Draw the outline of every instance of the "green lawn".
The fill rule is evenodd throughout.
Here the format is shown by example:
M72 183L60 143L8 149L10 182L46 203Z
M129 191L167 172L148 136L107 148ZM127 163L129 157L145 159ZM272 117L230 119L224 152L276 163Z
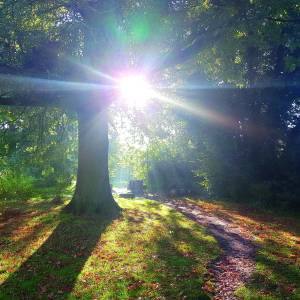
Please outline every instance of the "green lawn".
M206 233L203 228L163 205L149 200L131 200L119 199L118 201L124 210L119 218L111 222L94 218L74 217L61 211L64 205L56 206L49 201L30 200L22 203L22 215L8 220L0 219L0 290L0 299L102 299L208 299L202 289L209 262L217 257L220 252L215 239Z

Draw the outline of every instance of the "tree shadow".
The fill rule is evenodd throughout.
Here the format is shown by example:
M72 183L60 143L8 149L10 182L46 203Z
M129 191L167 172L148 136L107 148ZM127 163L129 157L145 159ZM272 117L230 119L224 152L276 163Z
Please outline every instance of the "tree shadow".
M277 276L278 277L284 278L285 282L293 283L298 286L300 286L300 272L299 268L295 265L292 265L283 261L279 261L270 257L263 255L260 254L257 259L258 262L264 265L268 268L272 270L273 274Z
M215 214L222 218L228 217L228 221L234 223L238 220L239 216L248 218L252 221L257 223L261 223L272 226L276 225L276 229L284 231L289 232L294 235L300 235L300 228L299 217L296 213L285 211L270 209L269 210L245 204L235 203L225 203L224 209L222 208L216 209ZM215 203L218 204L218 202Z
M277 299L298 299L299 294L300 278L300 273L299 269L297 265L292 265L283 261L279 261L269 256L260 253L257 257L257 262L263 267L264 271L258 271L253 274L251 281L245 286L250 290L258 295L262 292L271 296Z
M76 283L77 278L98 241L102 233L111 222L113 220L100 220L99 217L76 217L62 212L59 217L61 221L42 246L25 261L16 272L10 275L7 279L0 287L0 299L10 300L25 299L66 299Z
M1 234L7 236L11 234L27 223L32 219L44 215L46 216L61 205L55 205L48 200L42 200L40 201L34 201L32 202L22 201L11 207L15 208L20 209L20 214L9 216L11 217L0 216L0 230Z
M197 265L199 265L199 259L203 259L205 261L206 252L215 251L212 243L203 239L199 239L191 230L181 227L176 217L172 216L169 228L174 233L172 238L161 238L156 241L157 255L157 260L159 260L159 264L165 264L168 268L168 272L167 276L161 273L156 274L158 281L165 285L164 296L168 299L175 299L174 294L169 288L170 278L174 278L172 287L177 293L176 299L205 300L210 299L209 295L203 290L201 288L204 284L206 274L199 274L197 270ZM190 250L183 252L181 251L174 245L181 241L183 236L189 241ZM149 262L148 266L151 271L155 271L155 264ZM195 223L194 229L196 232L197 226ZM205 266L208 267L209 263Z
M6 218L2 216L0 218L0 248L2 253L7 252L14 253L21 256L28 256L22 251L27 251L33 245L43 236L47 237L53 228L55 228L60 220L59 209L60 211L62 205L54 205L48 201L44 201L47 203L41 203L41 201L31 203L25 202L18 205L22 208L20 214Z
M146 265L145 269L147 273L148 279L151 278L151 285L156 286L159 290L164 299L199 299L207 300L211 298L200 288L204 285L206 269L210 262L211 252L216 257L218 253L217 243L209 239L205 238L206 234L200 229L201 227L195 223L188 227L182 224L187 221L184 216L172 210L169 214L159 214L152 210L150 213L146 211L136 211L132 210L126 213L126 219L131 222L150 222L148 226L155 226L155 222L159 221L164 227L165 232L169 232L171 234L160 234L159 232L149 240L145 241L144 247L152 249L150 253L155 254L150 257L146 256L143 260ZM143 235L143 232L139 233L135 228L133 233L131 230L124 230L119 239L126 240L130 240L133 234L139 234ZM148 202L145 204L139 204L141 207L154 209L159 211L162 204L158 202ZM138 289L130 291L130 299L136 299L141 295ZM132 279L132 285L139 282L140 275L133 272L130 275ZM146 285L150 283L139 283ZM187 249L184 248L187 243Z
M300 233L300 228L299 215L296 213L285 211L280 211L273 209L274 210L269 209L269 210L263 208L251 206L250 204L233 202L217 201L211 201L207 200L206 203L211 203L216 205L216 207L212 208L208 211L200 205L200 208L206 212L212 213L216 216L225 221L234 224L240 224L241 222L240 217L245 217L251 222L257 223L265 225L270 225L275 230L279 230L287 232L298 236ZM188 202L189 198L183 198L185 199L178 198L186 203L185 204L194 209L199 209L199 205ZM171 199L165 199L168 200L173 200Z

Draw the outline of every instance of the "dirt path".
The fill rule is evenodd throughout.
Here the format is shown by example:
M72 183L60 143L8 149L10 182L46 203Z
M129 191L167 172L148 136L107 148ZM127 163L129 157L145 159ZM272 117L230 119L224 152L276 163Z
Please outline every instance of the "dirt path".
M210 233L216 238L223 251L223 255L211 265L211 271L215 286L215 293L213 299L218 300L229 300L239 299L234 296L235 289L248 281L255 268L254 255L256 251L256 247L252 240L251 234L246 233L229 221L212 214L203 211L199 206L180 200L165 200L164 203L182 213L189 218L206 227Z

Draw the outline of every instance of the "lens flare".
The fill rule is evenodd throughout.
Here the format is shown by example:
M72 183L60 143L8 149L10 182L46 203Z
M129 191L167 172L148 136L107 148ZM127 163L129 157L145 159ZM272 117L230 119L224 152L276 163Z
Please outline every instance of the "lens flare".
M145 106L151 98L153 94L153 92L150 85L147 80L143 76L135 75L128 75L130 76L125 76L120 79L120 82L119 87L122 100L124 100L128 106L134 107L137 108L141 108Z

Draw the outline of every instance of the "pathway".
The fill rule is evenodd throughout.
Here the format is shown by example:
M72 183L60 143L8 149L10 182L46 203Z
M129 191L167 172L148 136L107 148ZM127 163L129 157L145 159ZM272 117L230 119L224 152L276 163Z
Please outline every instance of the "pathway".
M205 212L198 206L189 202L181 200L169 200L169 199L162 202L182 213L189 218L206 227L209 233L215 237L223 251L223 255L211 264L211 271L214 283L215 283L215 293L213 299L218 300L230 300L239 299L234 296L234 291L240 286L249 280L255 268L254 256L256 251L256 247L252 239L251 234L247 234L240 228L236 226L229 220L223 219L211 213Z

